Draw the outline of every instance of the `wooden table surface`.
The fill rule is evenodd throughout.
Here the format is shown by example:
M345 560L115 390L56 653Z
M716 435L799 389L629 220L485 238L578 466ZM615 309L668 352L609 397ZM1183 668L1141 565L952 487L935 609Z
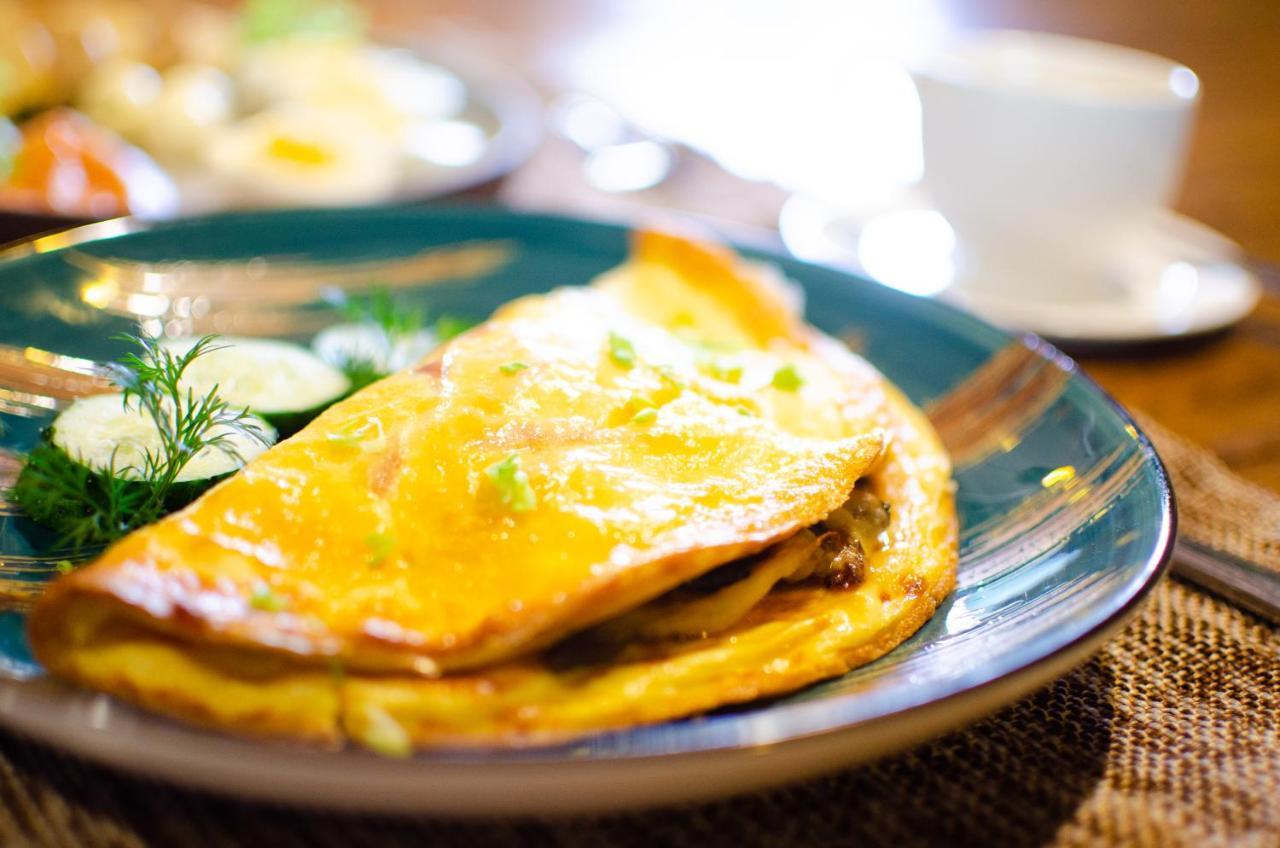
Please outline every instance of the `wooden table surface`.
M669 136L693 142L720 160L773 175L765 158L747 162L746 148L779 127L769 125L770 113L783 114L789 128L804 122L806 112L788 108L794 99L819 91L829 104L842 102L840 77L860 55L875 55L885 43L900 51L962 26L1036 29L1101 39L1149 50L1183 61L1201 76L1203 97L1177 208L1241 243L1271 292L1251 317L1224 336L1116 355L1081 357L1085 368L1118 398L1217 452L1242 475L1280 490L1280 271L1280 171L1280 1L1167 2L1163 0L1074 0L1068 4L1034 0L813 0L769 4L668 0L526 0L440 0L429 7L404 1L375 5L379 25L482 52L529 77L549 98L566 91L590 91ZM512 203L615 214L637 204L669 206L758 226L771 226L786 191L777 185L730 176L711 165L696 179L637 195L604 197L573 184L579 151L553 136L529 164L510 178L499 196ZM808 156L821 157L816 129L812 152L798 137L779 134L778 174ZM867 106L850 93L851 109Z

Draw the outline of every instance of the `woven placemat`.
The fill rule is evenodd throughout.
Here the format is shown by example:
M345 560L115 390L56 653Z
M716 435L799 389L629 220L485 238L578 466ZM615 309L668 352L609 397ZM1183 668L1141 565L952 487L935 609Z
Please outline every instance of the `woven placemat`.
M1135 619L1090 662L1035 694L971 727L863 768L775 791L692 807L565 821L458 822L345 816L261 806L189 792L114 773L0 732L0 844L66 846L206 845L335 846L381 845L652 846L997 845L1280 846L1280 630L1172 577L1156 588ZM1280 501L1264 490L1228 497L1238 478L1193 446L1156 427L1151 427L1178 488L1184 523L1204 527L1226 511L1232 515L1215 541L1263 554L1275 553L1266 538L1280 520Z
M1180 581L1171 578L1157 588L1136 619L1085 666L989 719L874 765L776 791L687 808L553 822L522 821L473 823L356 817L278 809L205 796L119 775L10 736L0 735L0 844L66 846L208 845L318 846L407 845L653 846L1002 845L1276 846L1280 837L1280 631Z
M1211 452L1163 426L1146 414L1131 410L1134 418L1151 439L1165 463L1176 492L1179 514L1179 538L1191 540L1211 550L1223 552L1264 569L1280 573L1280 494L1247 480L1232 472L1225 463Z

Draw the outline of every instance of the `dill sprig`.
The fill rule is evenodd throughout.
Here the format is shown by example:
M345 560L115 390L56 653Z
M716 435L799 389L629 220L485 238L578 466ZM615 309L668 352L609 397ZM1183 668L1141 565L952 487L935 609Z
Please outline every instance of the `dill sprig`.
M402 341L410 338L422 330L424 318L422 310L397 303L386 286L374 287L367 297L352 297L342 300L341 309L349 320L374 327L378 330L378 350L372 354L352 352L337 364L348 378L353 392L381 379L389 374L395 347Z
M390 342L410 337L422 330L425 317L422 310L398 303L386 286L378 286L373 289L367 297L352 297L344 302L342 308L345 315L351 320L364 323L370 323L380 328Z
M439 315L434 323L434 331L438 340L442 342L450 340L477 325L478 321L462 316L446 313Z
M388 376L388 372L372 358L355 355L350 355L336 365L347 378L350 384L350 392L353 393Z
M397 300L387 286L376 286L364 297L342 296L339 305L345 317L351 321L378 329L377 350L373 353L352 353L336 364L350 380L353 392L386 376L393 370L398 347L426 331L428 314L421 308L409 306ZM432 322L430 332L438 342L445 342L476 325L475 320L443 312Z
M213 337L205 337L185 352L177 355L153 340L131 336L116 337L138 347L107 368L110 375L122 391L124 405L135 404L150 418L159 435L160 449L145 448L141 466L119 466L114 453L106 469L95 469L79 463L46 438L31 451L13 490L14 500L33 518L59 532L59 542L77 551L89 545L105 544L154 521L181 504L176 489L181 472L194 457L206 448L220 451L238 465L244 463L232 436L237 434L266 446L270 437L246 409L233 407L217 395L217 386L201 396L181 384L184 372L196 358L218 348Z
M139 482L122 477L113 457L111 467L103 471L95 470L74 461L62 450L46 440L39 443L30 453L12 491L13 500L34 520L58 532L57 547L66 546L78 553L87 547L104 544L121 537L133 529L158 519L164 513L157 510L148 487Z
M121 387L125 405L134 400L151 419L160 435L161 447L158 451L145 450L141 478L152 483L162 501L183 469L202 450L215 449L239 466L245 462L233 440L236 434L266 446L269 438L246 408L234 407L217 395L217 383L207 393L197 396L192 388L182 386L182 376L191 363L203 354L221 349L213 336L204 336L182 354L176 354L151 339L125 335L116 338L137 344L139 352L126 354L112 370L115 381Z

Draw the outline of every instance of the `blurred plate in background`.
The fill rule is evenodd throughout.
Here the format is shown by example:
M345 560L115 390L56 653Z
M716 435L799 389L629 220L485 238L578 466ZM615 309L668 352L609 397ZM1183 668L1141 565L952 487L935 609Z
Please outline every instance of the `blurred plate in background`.
M91 4L68 0L49 4L0 4L0 27L13 32L11 42L0 43L0 62L8 76L0 101L0 240L123 215L153 220L234 209L365 205L420 202L484 184L510 171L531 153L541 133L541 99L518 75L441 37L426 44L401 45L408 32L370 33L364 8L341 0L244 0L234 6L209 5L198 1L108 0Z

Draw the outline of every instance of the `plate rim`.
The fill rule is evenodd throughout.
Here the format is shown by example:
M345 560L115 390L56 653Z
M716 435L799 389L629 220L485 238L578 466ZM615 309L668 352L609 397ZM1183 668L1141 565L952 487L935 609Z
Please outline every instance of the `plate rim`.
M519 750L489 748L475 756L462 758L422 755L406 761L389 761L347 748L336 752L235 739L204 730L193 731L221 742L237 742L297 759L297 763L351 763L352 755L393 774L395 779L427 773L491 772L490 781L504 781L500 772L511 769L587 772L646 769L656 762L678 768L717 758L782 764L786 751L857 736L866 743L887 726L900 725L898 734L886 733L889 743L844 754L826 767L846 766L904 747L928 736L961 726L1012 701L1082 662L1138 609L1167 570L1172 555L1177 522L1173 491L1165 468L1152 443L1128 412L1089 375L1049 343L1027 334L1039 355L1069 370L1125 425L1132 428L1144 463L1154 474L1160 525L1149 556L1112 597L1105 615L1070 641L940 697L933 696L854 722L830 719L824 726L762 741L687 746L672 752L614 753L575 760L563 745ZM267 767L258 785L240 785L199 771L180 753L140 751L126 741L115 742L83 721L68 735L64 717L14 713L12 706L22 683L4 682L0 684L0 724L48 744L109 766L224 794L305 804L316 800L316 786L271 784ZM586 219L577 216L507 209L494 205L439 203L424 206L227 212L163 222L148 222L126 217L73 227L55 234L28 238L0 248L0 265L33 254L137 232L189 226L223 218L372 215L547 221L626 232L627 223ZM440 804L440 794L346 798L329 792L324 802L327 806L388 812L453 812L464 814L611 809L659 802L648 795L576 804L573 797L548 805L545 793L492 799L472 807ZM845 269L821 265L753 245L746 253L872 285L871 281ZM919 299L948 318L1003 339L1015 338L952 305ZM857 693L845 693L826 701L772 706L768 710L831 707L833 701L858 698ZM727 791L736 791L778 781L774 770L765 769L758 779ZM690 797L687 787L678 787L667 796ZM801 768L790 775L793 779L821 769ZM142 712L146 719L169 723L169 719ZM918 732L902 733L910 722Z

